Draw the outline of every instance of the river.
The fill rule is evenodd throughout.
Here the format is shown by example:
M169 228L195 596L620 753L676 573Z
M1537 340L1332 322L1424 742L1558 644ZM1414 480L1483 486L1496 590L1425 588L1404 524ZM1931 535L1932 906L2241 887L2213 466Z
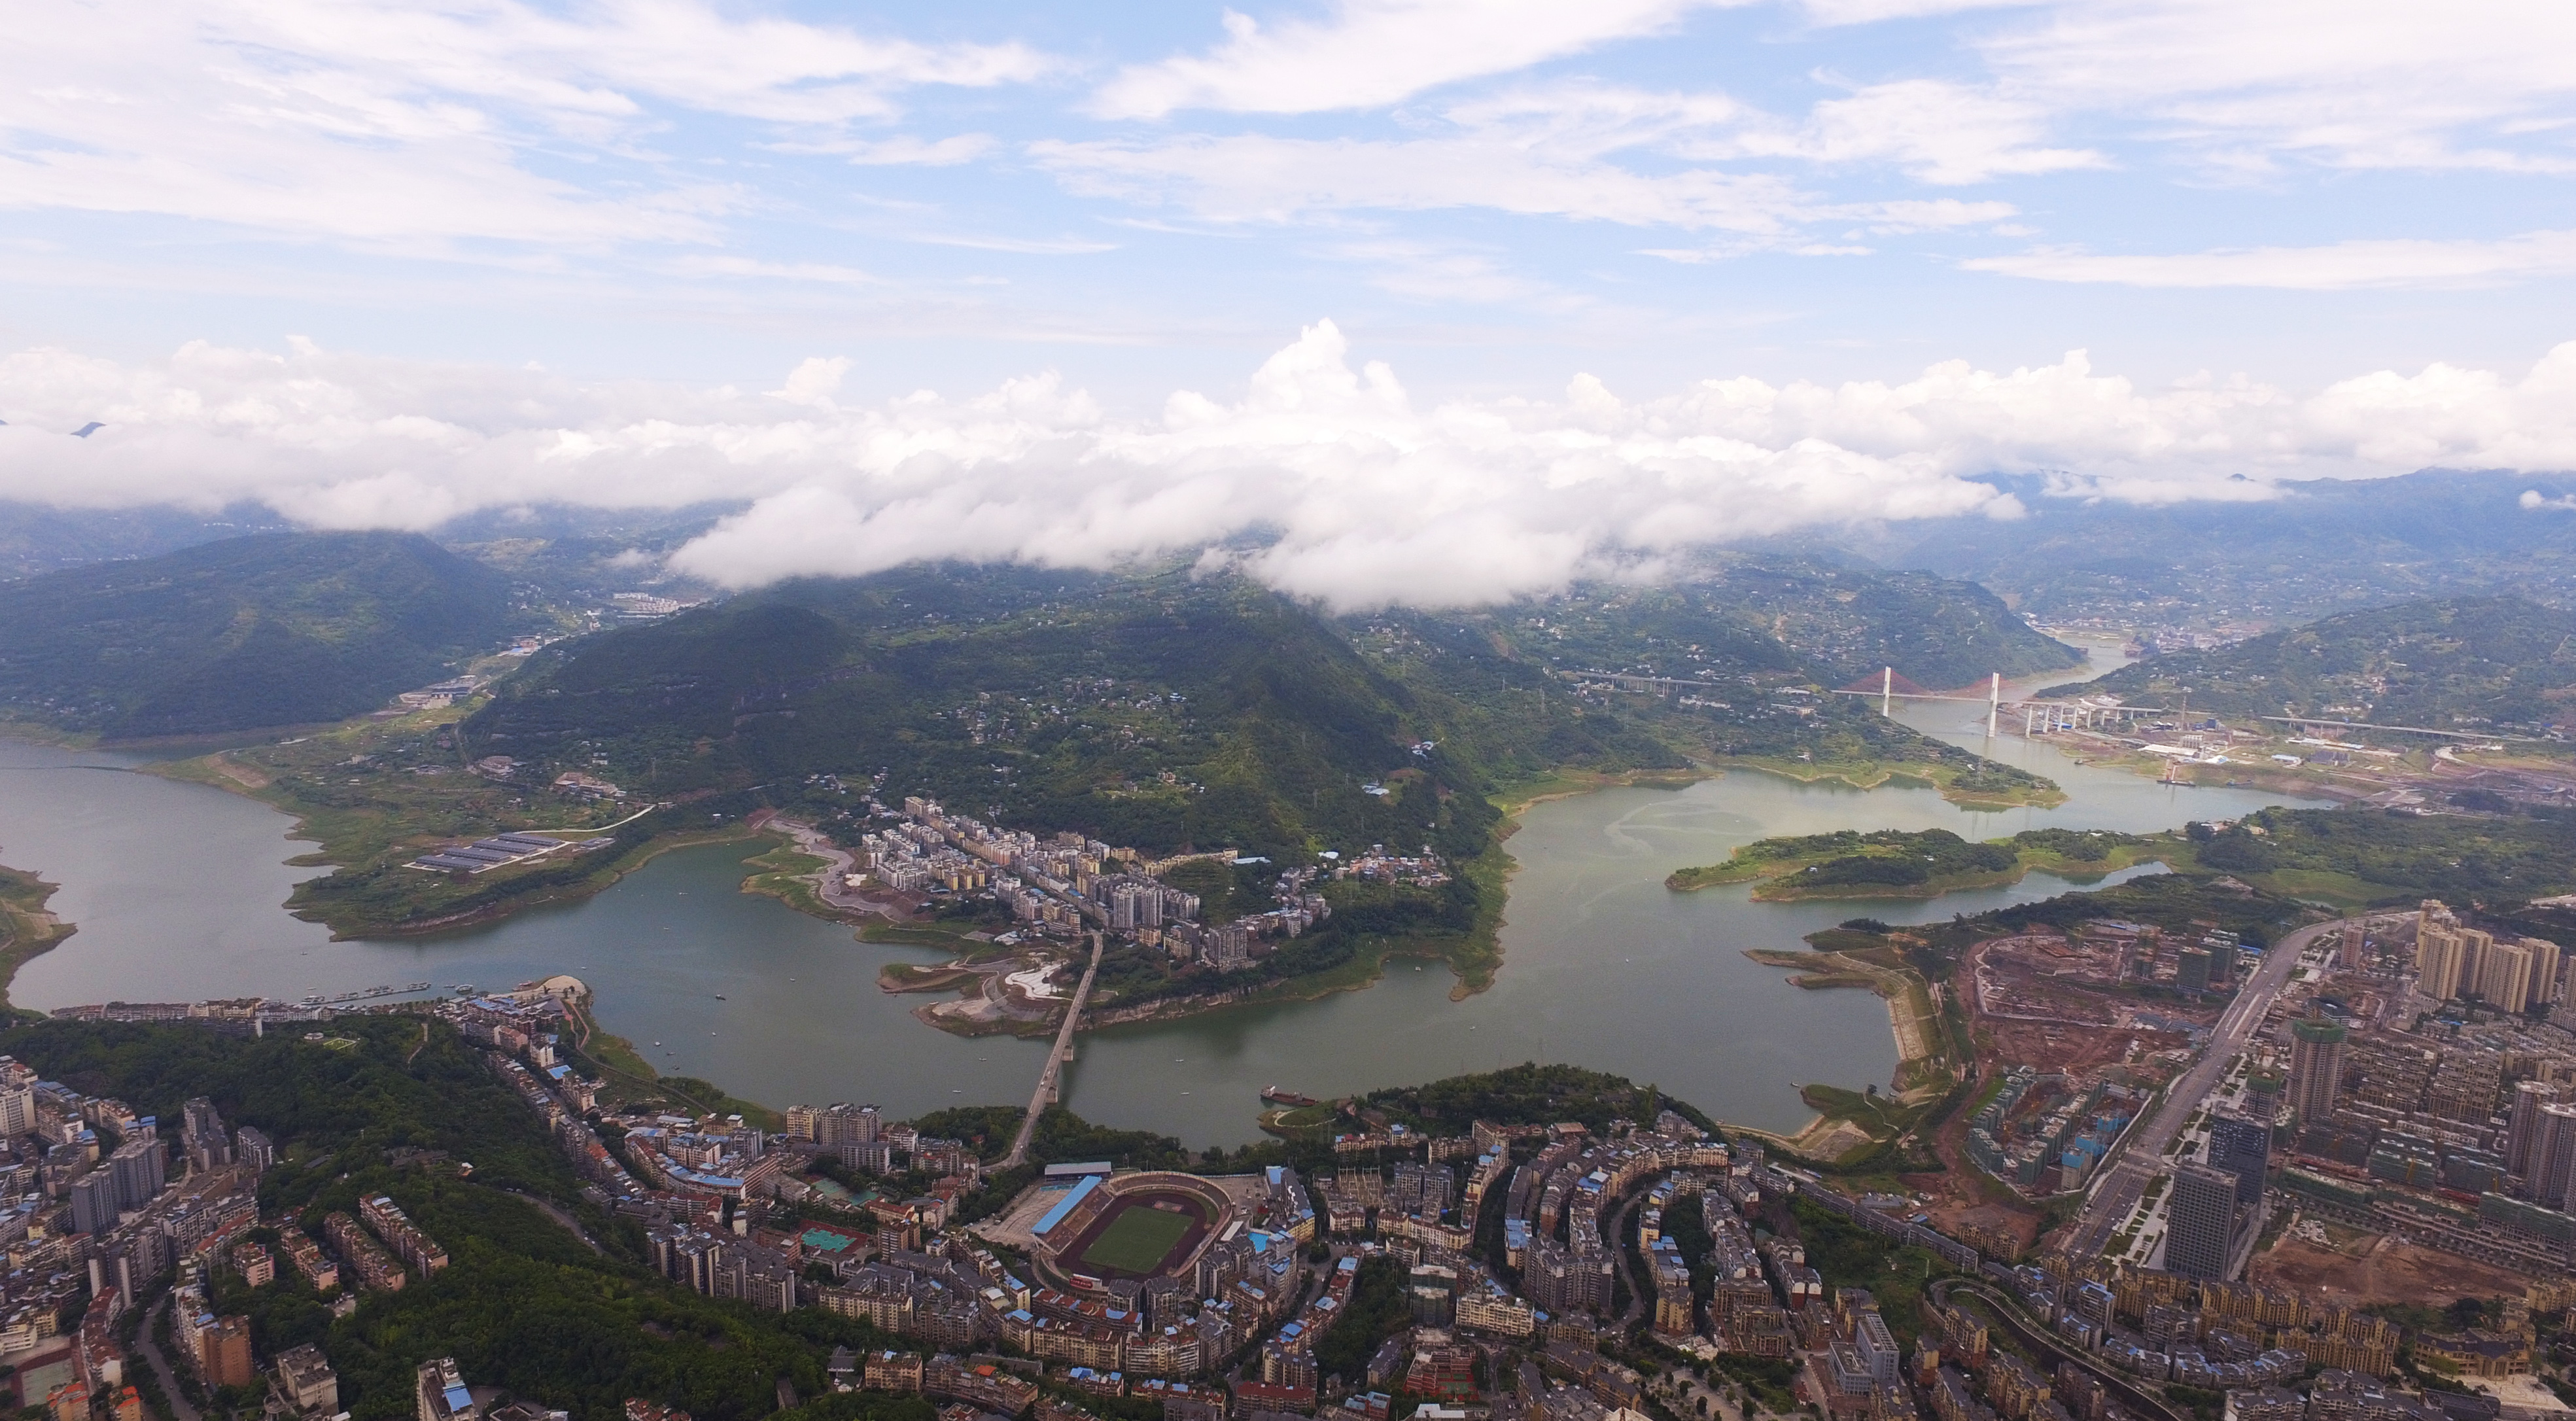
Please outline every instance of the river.
M1195 1147L1254 1139L1258 1089L1274 1083L1321 1097L1531 1060L1572 1062L1652 1082L1724 1119L1785 1132L1804 1122L1797 1083L1887 1084L1896 1056L1883 1004L1864 991L1796 991L1742 949L1798 947L1801 935L1862 912L1895 923L2052 896L2071 885L2049 877L1921 902L1759 904L1744 885L1676 895L1661 886L1673 868L1717 861L1755 837L1849 829L1949 827L1974 840L2045 826L2147 831L2289 801L2255 791L2172 787L2072 762L2052 744L2001 738L1993 753L2058 781L2070 796L2058 809L1967 814L1925 789L1848 790L1741 772L1676 790L1614 789L1533 806L1509 845L1517 862L1502 940L1506 961L1492 990L1454 1003L1441 965L1400 962L1370 990L1083 1035L1065 1101L1097 1123L1164 1130ZM0 740L0 860L63 885L51 905L80 932L18 973L11 999L38 1010L86 1002L327 993L418 980L493 987L569 971L596 989L598 1017L668 1072L700 1076L764 1103L874 1101L900 1117L950 1104L1023 1102L1044 1055L1041 1042L956 1039L922 1026L874 981L884 962L937 960L922 950L854 942L850 930L739 891L744 846L709 845L665 854L602 894L441 938L338 942L280 909L295 882L323 870L291 867L290 821L255 800L140 773L118 755ZM1982 744L1982 707L1927 701L1899 712L1916 727L1962 744Z

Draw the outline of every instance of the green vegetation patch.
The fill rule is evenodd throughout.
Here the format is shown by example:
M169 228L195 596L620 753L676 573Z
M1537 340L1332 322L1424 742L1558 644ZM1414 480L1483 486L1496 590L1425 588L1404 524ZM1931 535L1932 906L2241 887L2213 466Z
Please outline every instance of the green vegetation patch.
M1502 1125L1580 1122L1598 1133L1614 1118L1649 1124L1660 1110L1670 1109L1704 1130L1716 1130L1715 1122L1691 1105L1664 1095L1654 1085L1638 1085L1623 1077L1567 1065L1524 1064L1496 1071L1455 1077L1423 1085L1379 1090L1362 1097L1358 1105L1424 1132L1441 1135L1465 1135L1476 1119Z
M2365 810L2266 809L2224 829L2195 824L2189 832L2199 865L2284 894L2348 902L2400 902L2430 896L2453 901L2516 901L2576 891L2576 815L2557 810L2492 816L2433 816Z
M1082 1254L1082 1261L1093 1266L1136 1275L1150 1274L1198 1220L1188 1213L1155 1208L1144 1204L1131 1204L1123 1209Z
M1678 892L1731 883L1759 882L1752 896L1765 902L1817 898L1913 898L2016 881L2034 866L2067 876L2101 875L2168 852L2169 841L2122 834L2056 830L2027 831L2010 839L1975 844L1948 830L1842 832L1767 838L1739 847L1726 863L1681 869L1668 877L1666 887Z
M1324 1375L1343 1378L1355 1387L1365 1385L1367 1366L1381 1343L1411 1324L1407 1266L1389 1254L1374 1254L1361 1261L1349 1298L1315 1347L1316 1366Z
M21 966L73 935L77 926L59 921L45 906L57 887L25 871L0 865L0 1005L6 1005L8 984Z

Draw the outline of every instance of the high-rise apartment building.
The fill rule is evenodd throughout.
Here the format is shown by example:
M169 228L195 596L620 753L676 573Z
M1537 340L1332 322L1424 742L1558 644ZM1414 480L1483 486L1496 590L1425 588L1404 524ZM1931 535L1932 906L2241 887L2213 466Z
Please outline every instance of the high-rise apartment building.
M2289 1101L2303 1127L2329 1118L2339 1097L2347 1031L2341 1023L2322 1018L2305 1018L2292 1022L2292 1038Z
M2508 1174L2527 1177L2531 1160L2532 1146L2539 1129L2541 1108L2558 1100L2558 1088L2552 1083L2529 1079L2515 1084L2509 1103L2505 1156Z
M2170 1177L2171 1201L2168 1209L2164 1267L2167 1271L2199 1279L2223 1279L2228 1272L2237 1236L2237 1177L2228 1171L2195 1161L2178 1164Z
M2500 1011L2520 1013L2532 998L2532 954L2521 942L2492 942L2481 955L2476 985L2477 994L2484 1002Z
M2229 1173L2237 1181L2236 1202L2243 1206L2258 1202L2264 1190L2268 1168L2271 1131L2268 1124L2233 1112L2214 1112L2210 1121L2208 1164Z
M2576 1103L2557 1102L2540 1106L2538 1119L2528 1149L2525 1168L2526 1190L2534 1200L2551 1209L2562 1209L2576 1178Z

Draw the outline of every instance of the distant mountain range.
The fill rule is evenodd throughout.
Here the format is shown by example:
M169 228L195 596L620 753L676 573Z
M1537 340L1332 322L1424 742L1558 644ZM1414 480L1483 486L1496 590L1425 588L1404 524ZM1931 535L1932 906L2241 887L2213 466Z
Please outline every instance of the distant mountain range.
M256 533L291 531L292 525L261 505L241 505L206 514L167 506L112 510L64 509L12 500L0 500L0 579L22 578L110 560L158 556L185 548Z
M441 678L459 657L498 649L515 625L509 578L415 534L264 534L207 543L154 557L92 564L0 585L0 714L116 740L208 733L342 719L383 705L394 693Z
M2279 484L2270 497L2151 505L2049 495L2043 477L1997 478L1990 481L2019 495L2029 515L2009 522L1976 517L1890 524L1856 535L1816 535L1793 546L1836 549L1883 566L1916 568L1978 582L2042 621L2097 617L2135 626L2232 620L2282 624L2425 597L2512 593L2554 603L2576 603L2576 476L2428 470L2378 480L2320 480Z
M2085 684L2051 691L2060 697L2107 691L2139 704L2187 699L2189 709L2231 716L2294 715L2458 731L2529 731L2560 723L2576 706L2576 614L2516 597L2434 599L2347 613L2210 650L2150 658Z

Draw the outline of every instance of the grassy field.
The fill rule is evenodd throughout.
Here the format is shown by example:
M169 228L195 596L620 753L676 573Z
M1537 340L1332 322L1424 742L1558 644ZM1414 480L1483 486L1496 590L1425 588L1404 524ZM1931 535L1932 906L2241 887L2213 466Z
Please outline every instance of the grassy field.
M1134 1274L1150 1274L1196 1222L1190 1214L1134 1205L1118 1215L1082 1255L1082 1261L1092 1266Z

